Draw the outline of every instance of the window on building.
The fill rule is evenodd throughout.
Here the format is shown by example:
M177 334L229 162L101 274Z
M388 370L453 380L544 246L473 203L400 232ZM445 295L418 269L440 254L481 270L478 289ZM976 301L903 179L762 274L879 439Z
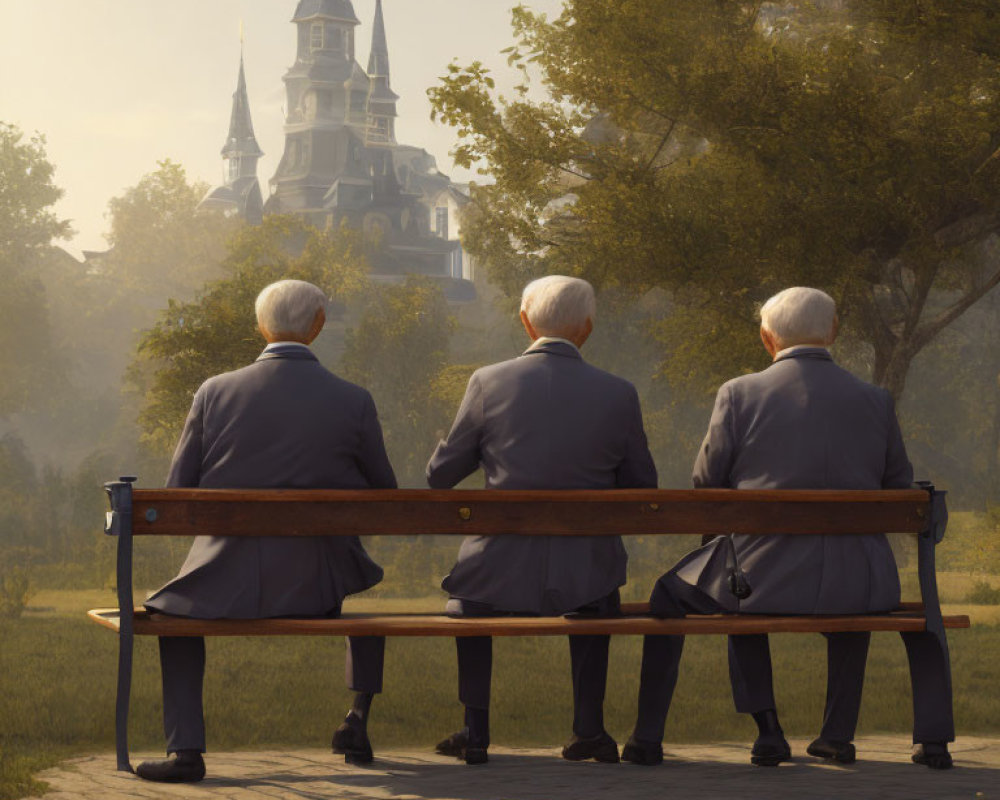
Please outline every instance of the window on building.
M240 167L240 162L239 158L231 158L229 161L229 180L232 181L239 177Z
M310 33L310 50L315 51L324 49L325 44L324 37L324 24L321 22L311 24Z
M449 237L449 209L446 207L438 207L435 212L436 216L436 223L435 228L439 237L447 240Z
M389 119L383 118L368 116L368 139L370 142L383 143L388 142L390 138L389 129Z

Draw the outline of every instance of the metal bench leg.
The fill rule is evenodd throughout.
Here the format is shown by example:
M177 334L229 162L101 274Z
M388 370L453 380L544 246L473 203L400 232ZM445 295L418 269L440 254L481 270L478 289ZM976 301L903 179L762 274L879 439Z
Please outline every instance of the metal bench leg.
M949 649L940 606L936 577L935 547L944 537L948 516L944 492L938 491L930 483L920 483L930 494L930 513L927 528L918 535L918 574L926 621L926 631L901 634L907 651L913 696L914 719L913 742L954 742L953 704Z
M117 482L105 484L105 490L109 496L112 510L109 514L105 532L118 537L116 578L119 607L119 649L116 706L116 744L117 766L118 771L133 772L129 759L128 738L128 727L134 639L133 628L132 551L132 484L136 479L132 477L123 477Z
M947 642L943 636L931 631L901 633L908 657L913 697L913 710L914 716L913 743L950 742L955 739L952 702L952 686Z

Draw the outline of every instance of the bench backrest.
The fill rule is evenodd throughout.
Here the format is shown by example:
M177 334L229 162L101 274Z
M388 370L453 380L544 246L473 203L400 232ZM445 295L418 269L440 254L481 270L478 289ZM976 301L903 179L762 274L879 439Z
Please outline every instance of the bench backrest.
M132 535L314 536L319 535L549 535L768 534L862 534L927 531L931 517L931 495L922 489L863 491L773 490L620 490L578 491L414 490L277 490L135 489L132 493Z

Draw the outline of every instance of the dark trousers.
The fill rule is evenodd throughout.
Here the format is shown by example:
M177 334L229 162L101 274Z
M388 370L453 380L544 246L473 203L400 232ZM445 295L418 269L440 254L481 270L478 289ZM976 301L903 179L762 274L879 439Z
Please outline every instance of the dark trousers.
M826 633L828 648L828 684L822 737L834 741L850 741L853 737L859 711L870 633ZM635 736L645 741L658 742L662 740L667 714L677 680L684 636L646 636L644 642L638 714ZM736 710L742 713L752 713L776 707L773 690L772 667L767 635L738 635L729 637L729 669ZM724 609L710 597L671 573L666 573L657 583L650 600L651 612L657 616L675 618L689 613L704 614L722 613Z
M685 637L677 635L645 635L643 645L637 719L633 737L646 742L658 742L662 741L669 708L678 677L679 668ZM702 614L723 613L723 608L710 597L668 572L658 580L650 598L650 610L653 615L665 618L679 618L689 613Z
M907 651L911 679L914 719L913 742L949 742L955 740L948 656L937 636L930 632L900 633ZM854 737L860 709L870 633L866 632L826 633L828 674L826 704L820 737L830 741L851 741ZM730 671L736 709L744 714L775 707L768 636L764 635L745 635L729 637Z
M913 742L948 742L954 740L950 675L947 652L934 633L901 633L907 651L913 695L914 721ZM827 643L827 690L821 738L838 742L851 741L854 737L860 708L870 634L866 632L824 633ZM672 696L676 684L683 643L682 636L646 636L644 641L638 716L635 736L646 741L661 741ZM768 636L761 634L729 636L729 668L736 711L750 713L776 708ZM724 611L714 600L668 572L658 581L650 600L652 614L664 617L680 617L687 613L712 614Z
M205 646L203 637L159 637L159 646L163 689L164 729L168 753L184 750L206 750L202 692L205 664ZM381 693L384 658L384 637L348 637L345 676L348 688L356 692Z
M573 733L582 739L597 736L604 730L603 709L607 677L610 635L570 635L569 640L573 688L574 710ZM492 665L492 638L480 636L456 637L459 679L459 700L468 709L487 710L490 704ZM448 613L454 616L486 617L511 615L486 604L470 601L452 599L448 605ZM607 616L618 612L619 603L617 591L587 609L597 615ZM488 730L476 730L474 738L486 746L489 740Z
M870 639L870 632L840 632L823 634L827 641L827 690L823 722L820 737L829 741L846 742L853 740L860 708L866 663ZM776 707L773 691L772 670L768 636L763 634L729 636L729 656L730 674L736 710L742 713L753 713Z

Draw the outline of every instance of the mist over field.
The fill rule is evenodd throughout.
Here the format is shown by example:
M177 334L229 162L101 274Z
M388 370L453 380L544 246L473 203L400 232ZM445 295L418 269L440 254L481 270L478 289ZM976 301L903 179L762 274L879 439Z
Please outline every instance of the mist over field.
M470 374L482 365L517 356L529 344L517 318L520 289L535 276L558 272L588 278L598 290L598 314L584 358L636 384L662 488L686 488L719 384L730 377L768 367L754 313L765 298L788 285L819 285L837 299L841 317L837 362L893 393L915 476L947 490L953 524L939 554L944 602L982 629L955 637L958 728L996 734L996 608L1000 600L1000 26L985 4L935 4L923 15L903 0L704 4L697 0L534 0L513 13L509 0L383 0L390 81L380 58L376 0L353 0L358 22L293 20L294 0L174 0L170 5L122 0L0 0L0 637L2 643L0 725L0 799L28 792L32 769L64 753L109 745L113 641L81 621L88 604L114 605L114 542L103 535L103 482L132 473L143 487L161 486L193 392L206 377L250 363L263 347L252 312L255 295L271 281L293 276L318 283L333 299L329 323L313 347L326 368L372 391L400 486L423 488L426 460L451 423ZM363 602L440 608L457 541L384 538L367 545L387 577ZM521 707L545 703L552 687L519 695L529 659L564 657L562 643L510 644L500 682L499 740L518 742ZM862 721L868 731L907 729L901 648L894 642L876 651L870 673L885 672ZM687 537L629 537L629 599L645 599L655 579L696 543ZM451 645L392 643L388 661L398 673L426 663L431 695L453 691ZM137 599L175 574L188 543L152 540L137 548ZM250 655L227 642L209 670L257 659L264 674L297 657L316 670L340 653L262 648ZM9 690L25 663L39 663L52 641L62 650L38 673L50 687L35 703ZM102 687L68 729L34 722L98 681ZM789 688L793 730L808 731L822 691L812 684ZM716 641L695 647L699 692L726 677ZM155 682L145 676L138 691L140 742L155 744ZM335 92L294 68L328 57L351 67ZM557 741L565 731L566 699L531 734L530 743ZM815 646L794 643L784 648L776 667L790 673L818 657ZM391 697L377 736L396 744L395 722L413 709ZM448 731L455 707L434 715L427 700L421 742ZM676 736L712 738L734 723L720 690L717 723ZM219 729L242 732L247 712L235 700L218 709ZM906 591L915 594L913 547L893 541ZM631 681L612 687L616 723L630 716ZM638 643L631 640L617 652L622 674L637 673ZM76 648L86 653L93 680L69 677ZM313 708L302 732L326 736L324 716ZM301 741L276 722L264 744ZM106 725L80 721L106 712ZM277 701L262 684L254 697Z

